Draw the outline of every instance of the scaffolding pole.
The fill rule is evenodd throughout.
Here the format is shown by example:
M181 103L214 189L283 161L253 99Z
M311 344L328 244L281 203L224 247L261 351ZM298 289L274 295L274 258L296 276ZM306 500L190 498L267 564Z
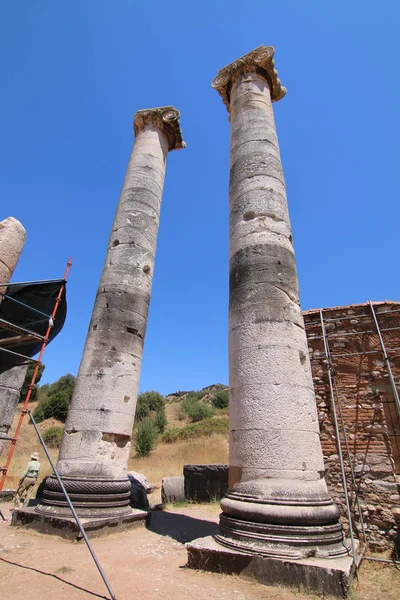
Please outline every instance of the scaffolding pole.
M338 445L338 453L345 497L346 505L348 516L350 539L351 537L351 546L357 580L358 576L357 557L355 545L353 527L349 499L348 490L343 457L340 440L340 435L336 411L336 404L332 376L332 368L329 347L327 342L325 326L322 310L320 310L320 318L322 331L323 335L325 352L327 360L327 367L331 398L333 411L332 410L334 424Z
M44 337L39 356L37 360L25 358L36 363L28 390L21 412L17 427L11 442L11 445L5 466L0 469L2 471L2 475L0 483L0 492L2 491L7 475L22 425L24 417L27 412L27 408L38 373L41 363L44 351L48 342L53 325L67 279L70 268L72 264L72 259L70 258L67 264L63 279L59 280L61 285L56 299L52 313L50 317L46 333ZM1 349L2 350L17 355L19 354L9 350Z
M38 428L35 420L31 412L27 411L37 434L44 451L66 499L70 509L82 535L97 568L110 594L112 600L117 600L102 568L89 540L82 524L75 510L59 474L52 460L42 436Z
M375 324L379 339L383 354L389 377L390 382L397 411L400 420L400 401L399 396L391 367L390 361L388 356L377 317L373 304L370 299L369 303Z

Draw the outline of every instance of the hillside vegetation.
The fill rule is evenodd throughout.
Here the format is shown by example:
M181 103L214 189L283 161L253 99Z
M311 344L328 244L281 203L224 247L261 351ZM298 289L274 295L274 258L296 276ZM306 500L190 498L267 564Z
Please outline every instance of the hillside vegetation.
M155 391L144 392L138 396L129 463L129 469L144 473L154 485L159 486L163 477L182 474L183 465L189 463L228 463L228 405L229 401L228 388L221 384L214 384L201 390L179 391L170 394L165 397ZM37 402L31 403L30 408L39 423L39 427L52 456L56 460L69 404L71 399L75 380L72 375L67 375L50 385L37 386L36 396ZM5 487L15 487L31 453L37 450L41 457L41 477L50 474L51 470L32 426L26 416ZM19 415L19 409L15 420L14 429Z

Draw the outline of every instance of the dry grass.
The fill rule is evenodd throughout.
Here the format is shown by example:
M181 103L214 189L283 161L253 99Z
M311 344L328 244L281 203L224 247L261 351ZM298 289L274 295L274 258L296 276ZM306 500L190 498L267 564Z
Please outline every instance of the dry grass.
M180 410L180 402L176 402L178 403L169 404L167 403L165 407L167 420L168 422L168 427L180 427L183 425L182 421L178 419L178 415Z
M224 464L228 462L228 437L220 434L215 434L209 437L195 439L185 442L177 442L173 444L158 444L149 457L139 458L135 457L133 449L129 462L129 469L144 473L152 484L160 488L162 478L167 476L182 475L183 465L189 463L220 463ZM350 596L351 600L398 600L400 585L400 571L398 567L364 561L360 573L360 583L354 583ZM6 487L15 487L25 466L32 452L37 451L41 457L41 477L51 474L51 470L32 425L27 416L24 422L6 483ZM179 403L166 406L169 427L178 427L186 424L176 418L179 409ZM211 503L207 505L202 505L202 511L208 511L214 517L220 512L219 503ZM39 425L40 430L44 432L48 427L61 424L52 419ZM157 489L150 498L150 502L160 502L160 489ZM57 459L58 450L49 450L53 460ZM14 431L20 414L19 406L13 428ZM62 567L59 572L69 572L69 567ZM0 462L5 462L7 456L5 451ZM30 409L34 410L35 404L31 404ZM296 593L292 597L304 596ZM303 597L311 597L311 593Z
M40 480L44 477L52 474L52 470L44 453L36 433L27 414L24 419L20 434L5 483L5 488L16 488L21 475L30 459L30 455L34 452L38 452L40 456L41 469L40 474ZM50 419L38 425L41 432L54 425L63 425L54 419ZM0 459L1 465L5 464L10 444L5 442L3 452ZM21 413L21 405L18 405L12 429L12 433L14 432ZM53 460L57 460L58 450L49 450L51 456ZM29 410L33 411L37 404L36 402L29 405Z
M392 566L381 563L376 563L363 561L360 571L360 583L354 583L350 596L351 600L397 600L400 596L400 568L397 566ZM373 555L380 558L384 555Z
M201 464L221 463L224 464L228 463L228 442L227 437L219 434L215 434L205 438L199 438L188 441L177 442L173 444L165 444L159 443L149 457L138 458L132 455L129 461L129 469L145 474L149 481L155 486L160 487L161 483L163 477L183 475L183 465L192 463ZM159 492L155 497L151 497L151 502L159 502Z
M219 434L215 434L209 437L194 439L187 442L177 442L173 444L158 444L149 457L141 458L136 457L133 448L129 463L129 469L144 473L153 485L160 487L163 476L182 475L183 465L189 463L221 463L226 464L228 460L228 442L227 437ZM52 473L51 468L45 456L33 427L26 415L19 437L6 482L5 487L12 488L16 486L32 452L39 452L41 459L41 468L40 479ZM179 403L166 406L167 418L169 427L182 427L187 423L177 420L177 414L179 407ZM38 425L41 433L53 425L63 425L52 418ZM15 430L20 414L21 407L19 406L14 420L13 431ZM50 448L50 454L53 460L57 461L58 451ZM36 403L30 404L30 410L34 410ZM2 456L4 463L7 455L5 451Z

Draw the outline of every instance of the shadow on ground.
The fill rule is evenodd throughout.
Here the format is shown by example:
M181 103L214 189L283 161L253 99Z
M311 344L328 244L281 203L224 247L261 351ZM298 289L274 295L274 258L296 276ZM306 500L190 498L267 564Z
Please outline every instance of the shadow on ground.
M213 535L217 532L218 526L216 523L180 514L161 511L156 511L152 513L150 525L149 524L148 529L160 535L168 536L179 542L184 543L189 542L197 538Z

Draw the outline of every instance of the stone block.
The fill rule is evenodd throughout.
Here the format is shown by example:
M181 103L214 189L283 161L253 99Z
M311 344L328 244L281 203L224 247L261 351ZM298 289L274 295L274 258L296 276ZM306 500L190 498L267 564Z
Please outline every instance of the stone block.
M199 502L208 502L221 499L225 494L228 489L228 477L229 469L228 465L215 464L203 465L205 464L196 465L192 464L190 465L184 465L183 471L184 475L184 495L186 500L191 500Z
M167 477L162 479L162 503L173 503L182 502L185 500L184 483L184 476L174 476L172 477Z
M146 478L142 475L138 473L134 472L128 472L128 478L131 484L131 488L130 505L135 508L148 509L149 507L149 502L147 496L147 491L145 485L146 481L152 491L152 488Z
M301 587L324 595L330 595L344 598L348 597L353 575L353 559L349 556L332 559L311 558L307 559L293 560L263 557L259 555L245 554L219 545L210 535L185 544L189 555L187 566L190 568L226 574L233 574L254 579L260 583L267 585L281 585L297 588Z
M13 500L14 497L16 492L16 489L5 489L1 491L0 492L0 502L7 502Z
M55 535L72 540L80 541L83 537L74 517L60 517L49 515L44 515L35 511L35 507L28 507L19 509L13 511L11 525L17 527L21 526L35 530L40 533ZM131 515L116 517L104 518L80 519L80 520L88 538L95 538L109 533L113 533L147 525L150 521L151 513L143 510L133 509Z

